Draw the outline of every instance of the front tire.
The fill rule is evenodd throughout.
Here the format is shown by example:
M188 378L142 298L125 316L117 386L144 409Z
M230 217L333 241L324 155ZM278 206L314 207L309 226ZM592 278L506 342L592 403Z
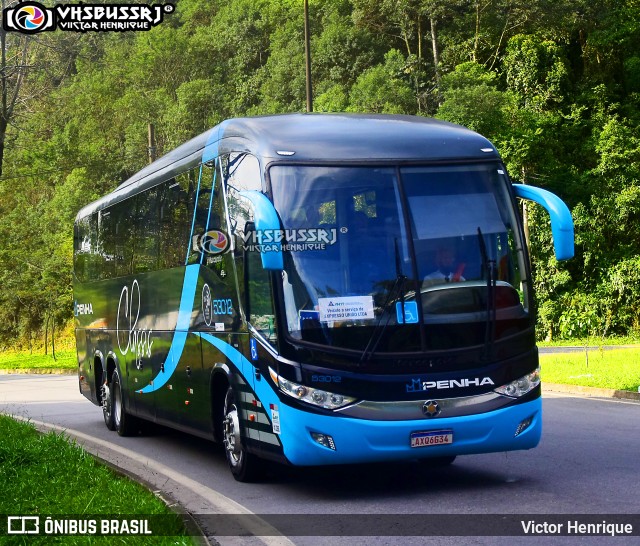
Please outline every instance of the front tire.
M240 413L235 400L235 393L230 386L226 393L225 398L221 426L225 455L230 469L235 479L241 482L249 482L256 481L261 473L262 461L253 454L247 452L246 448L243 444L241 436L240 417Z
M112 409L114 428L119 436L130 436L137 433L137 419L126 411L124 403L120 373L117 367L113 372L110 390L110 395L112 398Z

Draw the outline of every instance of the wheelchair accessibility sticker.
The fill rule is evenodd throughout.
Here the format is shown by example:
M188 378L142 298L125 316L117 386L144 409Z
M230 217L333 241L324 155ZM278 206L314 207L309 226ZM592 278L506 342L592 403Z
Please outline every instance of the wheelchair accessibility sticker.
M250 341L250 346L251 358L254 362L258 359L258 355L257 342L255 338L251 338Z
M417 302L413 301L408 302L404 302L404 315L403 312L402 303L397 301L396 305L397 323L400 324L404 323L411 324L418 323L418 313Z

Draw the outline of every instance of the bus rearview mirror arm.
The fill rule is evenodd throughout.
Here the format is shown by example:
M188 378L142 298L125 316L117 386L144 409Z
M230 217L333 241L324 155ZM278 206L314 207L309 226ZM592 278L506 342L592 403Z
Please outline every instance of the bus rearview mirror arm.
M571 214L565 203L556 195L546 190L537 187L521 184L513 184L516 196L528 200L535 202L543 206L550 215L555 254L557 260L566 260L574 257L574 226Z
M254 211L254 217L255 231L261 233L266 233L270 231L274 234L280 231L280 221L276 211L270 200L263 194L257 191L239 191L241 196L247 199L252 203ZM283 255L281 242L274 236L273 241L268 243L269 250L260 250L262 265L265 270L276 271L282 271L284 267Z

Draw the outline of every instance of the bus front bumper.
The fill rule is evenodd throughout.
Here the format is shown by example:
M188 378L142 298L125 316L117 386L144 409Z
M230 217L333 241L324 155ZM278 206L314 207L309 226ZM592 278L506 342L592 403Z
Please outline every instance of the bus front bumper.
M288 406L281 406L280 416L281 438L286 458L294 465L320 465L420 459L425 458L531 449L538 444L541 436L542 401L540 397L532 401L480 414L459 417L396 421L379 421L313 414ZM443 432L442 437L452 434L452 443L444 445L425 445L421 447L411 447L412 433ZM331 446L322 445L318 439Z

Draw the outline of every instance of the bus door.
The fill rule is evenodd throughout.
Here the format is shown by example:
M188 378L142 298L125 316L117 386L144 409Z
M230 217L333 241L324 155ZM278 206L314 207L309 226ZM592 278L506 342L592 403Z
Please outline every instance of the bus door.
M261 344L275 343L274 316L269 277L270 273L261 266L260 248L275 239L280 224L267 226L257 224L255 199L268 201L262 192L261 170L258 160L248 153L231 153L220 158L220 169L225 190L224 194L228 219L229 232L232 248L228 255L232 262L237 283L237 288L234 303L239 319L241 307L245 320L263 338L259 340L250 332L247 336L247 326L238 322L233 325L233 333L229 338L232 348L242 353L243 357L233 380L236 391L241 400L241 413L250 438L258 440L261 427L267 426L267 418L253 416L256 421L249 420L258 402L253 394L256 380L260 380L266 369L260 363Z
M156 417L159 422L173 422L186 429L199 430L205 429L210 421L209 398L209 385L203 371L201 340L196 331L201 328L202 312L195 316L195 312L200 310L204 283L201 268L202 249L206 246L207 219L212 198L213 167L201 165L191 170L177 175L166 188L163 207L163 224L167 226L167 235L179 232L180 236L167 242L167 247L174 248L176 256L181 256L181 266L167 270L165 274L179 273L179 277L172 280L167 291L174 299L170 306L175 317L171 327L176 329L171 336L171 347L162 366L161 373L165 375L162 385L156 389ZM171 262L164 267L172 267Z

